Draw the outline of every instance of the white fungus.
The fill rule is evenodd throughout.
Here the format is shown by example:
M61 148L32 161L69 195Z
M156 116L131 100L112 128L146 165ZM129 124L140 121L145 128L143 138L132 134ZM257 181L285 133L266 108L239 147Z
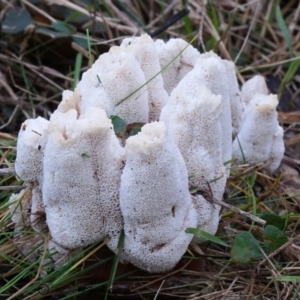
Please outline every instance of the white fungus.
M195 64L196 60L200 57L200 53L192 46L185 41L181 39L171 39L166 43L161 40L156 40L155 44L159 58L161 67L163 70L162 74L164 82L164 86L167 92L171 94L172 90L176 87L179 82L186 74L192 70Z
M42 161L45 144L47 140L46 130L48 129L49 121L43 118L39 117L36 119L29 119L25 121L22 125L18 135L17 152L17 156L15 164L15 169L18 175L24 180L31 182L41 182L42 172L43 172Z
M135 57L139 63L144 73L147 84L148 97L149 107L149 121L158 120L162 108L167 102L169 97L168 94L164 88L164 84L161 72L160 64L155 45L154 41L147 35L145 34L140 37L127 38L123 40L120 46L120 50L124 50L128 53L133 53Z
M48 121L42 118L26 120L19 131L15 168L17 173L30 188L10 198L12 219L15 224L15 231L30 226L36 233L31 241L25 243L21 251L25 256L32 247L38 248L43 239L43 233L49 231L51 238L48 250L55 249L55 267L66 261L83 247L109 236L109 248L116 253L121 231L125 232L121 261L128 261L140 268L152 273L161 273L172 269L184 254L193 236L184 232L189 227L195 227L215 235L218 228L220 207L213 200L222 201L230 166L223 163L236 158L237 163L255 164L264 162L267 170L273 173L279 166L284 153L283 128L278 124L276 108L278 101L276 95L269 95L263 76L256 76L245 83L240 93L234 63L222 59L212 52L201 54L193 47L181 39L172 39L166 43L161 40L154 41L147 35L124 39L120 47L112 47L108 53L102 54L84 74L73 91L63 91L61 103ZM133 123L149 123L142 127L141 132L126 139L126 133L121 137L125 144L124 148L115 134L110 118L113 114L119 116L128 125L127 132ZM17 245L23 234L19 234L14 241ZM39 252L35 251L31 259L36 259Z
M235 66L233 62L226 60L222 60L223 63L226 69L228 83L230 100L231 115L233 132L234 136L237 134L240 128L242 121L242 117L244 109L241 97L241 95L237 79L235 68Z
M128 53L120 49L120 47L112 47L109 52L100 56L97 62L101 67L98 72L102 85L114 108L113 111L113 115L117 115L121 118L128 124L138 122L147 123L149 119L149 114L148 93L146 85L146 78L140 64L132 53Z
M243 103L247 106L248 105L250 101L256 93L266 95L268 95L268 90L264 77L260 75L255 75L255 76L248 80L242 85L241 94L242 99Z
M174 267L185 252L193 236L184 232L187 227L196 227L196 212L192 203L188 188L188 178L185 163L178 149L169 136L165 125L161 121L143 125L142 131L135 136L128 138L126 142L126 164L121 178L120 199L121 208L124 219L125 238L124 245L124 258L135 265L152 273L166 272Z
M213 94L204 86L195 87L195 89L188 89L187 80L193 80L192 77L186 76L173 91L171 95L170 100L163 110L161 116L161 120L165 121L171 135L183 156L188 171L190 188L193 193L202 193L205 197L196 197L194 201L198 214L198 227L202 228L203 224L206 224L206 228L210 233L215 234L219 222L218 213L221 206L215 206L209 203L216 199L221 200L225 189L226 179L225 169L222 158L222 132L220 120L220 115L222 111L222 97ZM210 218L214 214L218 218ZM197 83L188 82L192 85Z
M284 133L283 129L278 123L276 131L273 135L272 145L271 150L269 156L269 160L270 164L268 168L270 172L275 172L278 168L283 158L285 149L283 137Z
M122 218L119 206L119 194L120 178L123 166L123 149L114 133L111 121L106 116L105 112L98 108L90 108L78 118L76 110L70 110L66 113L57 112L52 115L49 126L49 136L45 151L44 161L43 159L44 173L43 197L49 230L55 242L63 247L71 249L90 244L108 235L112 239L108 245L115 251L122 226Z
M27 119L21 126L18 137L17 150L17 158L15 164L15 168L18 175L24 180L31 183L32 186L31 193L30 221L33 228L38 231L42 231L46 225L43 218L44 214L44 207L42 199L42 193L41 193L43 181L43 166L42 162L44 154L44 151L48 136L47 131L49 125L49 121L43 118L39 117L36 119Z
M237 159L238 163L245 163L256 164L265 162L269 159L273 142L273 136L277 134L278 126L276 107L278 103L277 96L275 95L270 95L256 94L254 96L246 108L244 114L245 118L242 124L241 129L233 143L233 158Z

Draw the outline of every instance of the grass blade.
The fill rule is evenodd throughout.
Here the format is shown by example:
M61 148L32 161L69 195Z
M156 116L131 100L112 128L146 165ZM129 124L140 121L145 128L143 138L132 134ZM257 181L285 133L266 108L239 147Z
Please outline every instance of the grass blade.
M197 228L187 228L185 232L191 234L193 234L197 237L203 238L204 239L215 243L226 247L230 247L229 246L226 242L223 241L219 238L209 233Z
M82 55L81 53L77 53L75 63L74 75L71 90L72 88L73 92L78 82L80 77L80 73L82 62Z
M292 43L290 34L283 17L281 12L280 7L279 5L276 5L275 13L277 22L278 22L279 27L282 33L288 48L291 53L292 53Z
M109 291L112 291L113 287L113 285L116 275L118 265L120 258L120 254L123 248L125 235L124 232L124 230L122 230L119 238L118 245L118 250L116 255L115 255L111 271L110 276L108 283L108 288L105 295L105 300L107 299Z

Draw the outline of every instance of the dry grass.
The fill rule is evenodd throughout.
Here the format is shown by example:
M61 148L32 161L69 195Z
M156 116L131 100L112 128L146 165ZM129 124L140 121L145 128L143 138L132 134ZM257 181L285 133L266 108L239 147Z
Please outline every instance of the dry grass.
M284 233L288 240L277 250L247 264L234 263L231 259L230 248L210 243L200 246L193 245L176 270L162 276L148 275L129 266L119 265L112 291L109 297L129 299L136 297L142 299L246 299L300 299L300 242L299 219L300 184L300 136L299 132L300 116L300 4L298 0L280 1L244 1L234 0L188 1L130 1L88 1L69 1L65 0L37 1L16 1L0 1L0 21L11 8L20 7L28 9L34 21L25 31L17 34L1 34L0 41L0 196L0 288L10 282L11 286L1 294L0 298L35 299L42 297L49 299L61 299L68 294L77 299L84 299L105 293L111 271L114 266L111 254L107 254L102 244L93 245L64 269L43 280L37 276L42 260L32 263L22 256L18 248L13 242L13 225L9 217L7 203L10 193L21 189L22 183L13 172L16 136L21 123L26 119L41 116L48 118L61 99L61 93L64 89L71 88L79 73L87 69L94 59L113 45L117 45L122 37L144 32L153 33L163 24L187 5L190 11L189 15L169 27L157 37L165 39L180 37L190 41L197 34L194 44L200 51L214 50L224 58L236 61L240 84L255 74L262 74L266 77L270 91L280 95L279 120L284 126L286 151L280 172L271 177L264 173L260 167L252 168L245 166L234 170L228 184L226 202L238 209L260 217L266 213L278 215L285 223ZM224 208L217 235L231 246L238 233L250 230L257 240L263 241L263 226L245 216ZM55 31L55 25L67 17L73 27L70 33ZM86 39L86 28L90 28L91 56L84 44L76 44L76 38ZM64 280L48 289L50 283L63 275ZM86 17L79 22L75 20L79 12ZM24 244L29 235L24 235L19 242ZM13 283L18 273L23 277ZM281 276L297 276L279 280ZM47 233L40 240L47 242ZM44 251L41 244L40 253Z

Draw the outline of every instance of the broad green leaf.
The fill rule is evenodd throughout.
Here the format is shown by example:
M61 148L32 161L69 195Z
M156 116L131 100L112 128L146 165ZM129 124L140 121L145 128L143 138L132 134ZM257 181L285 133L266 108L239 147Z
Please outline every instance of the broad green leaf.
M276 227L272 225L269 225L265 227L263 235L264 239L264 247L267 254L269 254L275 251L284 244L288 241L288 239L284 233Z
M1 31L4 33L11 34L15 34L24 31L26 27L33 23L33 21L30 14L29 13L26 9L12 9L7 12L7 13L1 27Z
M133 136L137 134L141 131L141 127L137 126L138 127L134 127L131 131L130 129L129 136Z
M65 33L70 35L75 32L76 32L76 28L73 26L65 22L57 21L59 22L56 22L52 23L51 27L58 32Z
M240 263L242 264L250 262L251 260L258 259L263 257L263 254L261 250L258 242L250 232L242 232L236 236L231 250L231 258L233 262Z
M72 39L74 43L78 44L81 47L87 50L88 48L88 42L86 37L73 37Z
M190 234L194 234L197 237L199 237L217 244L219 244L226 247L228 247L230 246L219 238L209 233L197 228L187 228L185 232Z
M126 127L127 125L124 121L124 120L119 117L115 115L116 116L111 116L111 118L114 128L114 132L115 130L116 135L118 135L126 131Z
M276 227L280 230L284 230L286 222L285 219L277 215L269 213L264 213L263 215L262 213L261 219L265 220L267 222L266 225L272 225Z

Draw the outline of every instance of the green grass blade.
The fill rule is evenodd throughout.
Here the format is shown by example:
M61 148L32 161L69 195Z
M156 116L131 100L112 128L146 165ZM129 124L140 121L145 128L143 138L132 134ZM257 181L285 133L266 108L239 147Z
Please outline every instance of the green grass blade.
M71 90L72 88L73 92L78 82L80 77L80 73L82 62L82 55L81 53L77 53L75 63L74 75Z
M300 283L300 276L278 276L280 277L276 277L275 280L275 281L288 282L295 282Z
M158 73L153 76L147 81L142 85L134 91L124 98L117 103L116 106L118 106L128 99L133 95L144 87L148 85L147 84L157 77L157 76L165 71L176 59L180 57L180 56L187 48L188 47L192 44L197 37L196 35L189 43L189 44L180 51L172 60L161 69Z
M275 13L277 22L278 22L279 27L282 33L288 48L291 53L292 53L292 42L290 34L283 17L281 12L280 7L279 5L276 5Z
M278 93L280 98L280 96L282 93L286 84L287 84L291 81L292 81L295 75L299 69L300 67L300 59L296 59L298 60L295 60L290 64L288 69L280 85ZM299 52L297 57L300 58L300 54Z
M13 278L8 281L5 285L0 288L0 295L12 287L19 281L23 278L28 276L28 273L32 271L30 270L35 270L35 266L39 264L40 263L40 259L38 259L38 260L34 262L25 268Z
M187 228L185 232L190 234L194 234L197 237L199 237L212 242L226 247L230 247L227 243L223 241L219 238L209 233L197 228Z
M108 288L105 295L105 300L109 297L108 296L109 291L112 291L114 281L116 276L117 268L119 263L120 257L120 253L121 253L123 248L124 242L125 237L124 230L122 230L119 238L118 245L118 250L114 258L114 259L111 271L110 276L108 283Z
M88 48L88 53L89 59L88 66L91 67L93 63L93 59L91 51L91 45L90 40L89 31L90 30L86 29L87 40Z

